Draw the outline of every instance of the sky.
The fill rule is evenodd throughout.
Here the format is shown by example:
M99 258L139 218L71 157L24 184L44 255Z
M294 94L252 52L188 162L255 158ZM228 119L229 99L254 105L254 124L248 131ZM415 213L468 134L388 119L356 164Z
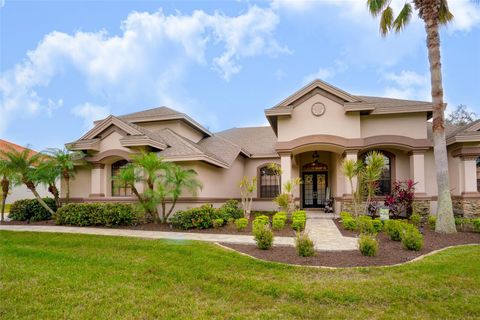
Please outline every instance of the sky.
M119 115L164 105L186 113L214 132L234 127L268 125L263 110L273 106L312 80L318 78L353 94L382 96L430 101L429 70L423 23L415 16L404 31L384 38L379 35L378 19L369 15L364 0L339 0L205 1L59 1L24 1L0 0L0 138L41 150L50 147L60 147L79 138L92 126L92 121L111 114ZM462 103L480 115L480 5L468 0L449 0L450 8L455 17L454 21L441 30L441 43L445 97L449 110ZM405 0L392 0L392 7L397 13Z

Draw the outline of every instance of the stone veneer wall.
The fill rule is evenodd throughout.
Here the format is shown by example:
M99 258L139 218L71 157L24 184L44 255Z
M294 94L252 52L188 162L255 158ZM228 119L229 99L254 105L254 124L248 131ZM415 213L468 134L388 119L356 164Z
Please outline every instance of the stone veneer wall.
M430 214L430 200L414 200L412 207L413 211L411 212L416 213L418 213L422 215L426 215ZM341 211L345 211L348 212L353 213L354 211L353 201L350 199L346 199L348 200L342 200L341 205ZM364 201L360 209L360 213L361 213L365 212L365 208L366 202ZM379 201L380 204L384 204L382 203Z
M453 198L452 201L453 208L454 214L468 218L476 218L480 217L480 199L474 198Z

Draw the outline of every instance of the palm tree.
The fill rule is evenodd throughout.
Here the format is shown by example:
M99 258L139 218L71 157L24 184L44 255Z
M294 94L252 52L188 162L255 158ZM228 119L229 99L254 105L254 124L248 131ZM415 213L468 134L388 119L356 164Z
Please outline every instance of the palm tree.
M56 185L57 182L61 175L60 168L56 166L56 165L51 159L46 161L39 164L35 171L35 180L47 187L49 192L53 195L57 208L61 207L60 198L60 193Z
M387 35L391 31L399 32L404 29L411 19L413 12L413 7L417 10L419 17L424 21L426 33L426 41L428 52L428 56L430 67L431 91L433 107L433 137L438 193L437 217L436 232L447 233L455 233L456 229L453 215L451 195L449 186L448 163L445 134L444 117L445 106L443 96L440 45L439 27L446 24L453 19L453 15L449 10L447 0L414 0L405 3L398 16L394 19L394 13L390 5L391 0L367 0L368 9L373 16L381 15L380 24L380 31L383 36Z
M166 171L165 178L159 181L162 187L158 188L163 197L162 200L162 222L166 223L174 208L180 196L187 190L191 195L196 196L198 192L202 187L202 183L197 178L197 172L192 169L184 169L177 165L172 165L170 169ZM172 198L172 204L167 213L166 211L166 195Z
M142 169L146 177L146 183L148 188L153 191L155 187L155 183L158 178L159 173L162 172L168 171L172 164L168 162L165 162L163 158L158 156L156 153L151 152L149 153L143 152L133 158L133 162L135 166Z
M10 186L14 183L13 178L14 180L14 173L8 164L8 162L2 159L0 159L0 175L1 179L0 183L2 191L1 217L1 222L5 221L4 220L5 207L8 194L10 190Z
M81 152L73 152L66 149L50 148L44 152L51 157L54 164L60 172L61 176L65 182L65 186L66 190L65 195L65 203L69 203L70 195L70 180L75 177L76 172L76 168L75 166L78 161L83 158L84 154Z
M13 180L18 184L23 183L34 195L38 201L52 216L55 212L45 203L38 193L36 187L38 183L38 179L36 166L40 165L42 154L31 154L31 150L27 149L20 151L11 148L9 151L1 151L0 153L7 163L7 167L13 172Z
M378 189L378 183L380 179L385 168L385 160L384 155L377 151L373 151L368 153L365 159L365 164L363 172L363 181L365 185L367 193L367 199L366 208L367 214L373 195L374 197Z
M350 159L345 159L342 163L342 171L345 176L348 180L351 188L353 204L355 217L358 217L358 203L361 197L359 197L360 192L359 191L361 183L359 177L361 174L363 167L362 161ZM357 188L355 188L354 183L355 178L357 181Z

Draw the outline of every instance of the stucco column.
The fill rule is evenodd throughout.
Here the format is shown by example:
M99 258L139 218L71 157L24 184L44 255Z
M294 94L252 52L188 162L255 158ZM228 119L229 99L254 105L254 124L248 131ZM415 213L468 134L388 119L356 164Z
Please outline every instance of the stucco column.
M425 170L424 151L412 151L409 153L410 159L410 178L416 183L415 188L415 194L423 194L426 192L425 183Z
M103 181L104 177L104 171L105 165L100 163L94 163L93 165L92 163L91 176L91 191L89 196L92 197L105 197L104 185Z
M477 157L465 156L461 156L461 170L463 174L463 193L477 193L477 184L476 161Z
M281 167L282 171L281 178L282 187L281 188L283 193L284 191L283 184L291 180L292 176L292 164L291 153L287 153L283 154L280 154L281 160Z
M357 161L358 159L358 150L347 150L345 153L345 160L350 160ZM349 179L346 177L345 177L344 181L345 189L344 187L345 193L345 195L353 195L353 193ZM353 188L356 188L357 183L357 179L355 178L352 179L353 184Z

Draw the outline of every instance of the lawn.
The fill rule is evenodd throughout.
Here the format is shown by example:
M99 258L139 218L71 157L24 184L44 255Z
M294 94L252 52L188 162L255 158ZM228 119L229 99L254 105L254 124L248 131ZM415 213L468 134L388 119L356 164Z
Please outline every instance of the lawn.
M32 319L155 319L293 319L344 318L353 319L376 318L420 318L425 319L454 318L465 319L478 317L480 313L480 246L461 247L448 250L415 263L397 267L330 270L300 268L254 260L209 244L193 242L146 240L129 238L59 234L21 233L0 231L0 319L28 318Z

